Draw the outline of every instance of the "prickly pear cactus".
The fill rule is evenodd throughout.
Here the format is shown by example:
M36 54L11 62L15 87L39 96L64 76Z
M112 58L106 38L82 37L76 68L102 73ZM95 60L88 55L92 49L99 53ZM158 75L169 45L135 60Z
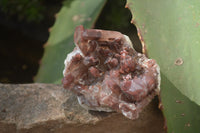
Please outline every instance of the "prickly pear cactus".
M74 46L73 41L73 34L76 26L80 25L84 25L87 28L91 28L104 5L106 1L107 0L74 0L72 1L66 1L63 5L62 9L60 11L56 16L57 16L55 24L51 29L50 32L50 36L45 46L45 52L41 62L41 65L38 73L35 79L36 82L51 83L56 83L60 84L61 83L63 68L64 70L64 65L63 63L65 58L67 54L68 53L73 50Z
M200 84L199 80L200 70L199 68L200 64L199 56L200 56L200 13L200 1L196 0L185 1L181 0L175 0L177 1L169 0L165 1L157 0L148 0L144 1L138 0L127 0L126 8L127 6L132 13L133 17L131 22L135 24L137 27L139 35L144 47L143 51L145 52L147 50L149 56L157 61L160 66L162 75L161 84L161 100L163 105L163 109L166 120L169 133L187 133L200 132L199 124L200 122Z

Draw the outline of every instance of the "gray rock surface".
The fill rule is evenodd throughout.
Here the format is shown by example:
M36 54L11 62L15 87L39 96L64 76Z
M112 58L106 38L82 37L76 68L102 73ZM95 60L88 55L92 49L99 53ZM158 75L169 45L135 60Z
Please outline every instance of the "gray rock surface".
M130 120L118 113L110 113L100 112L88 111L82 108L78 103L75 95L74 95L69 91L63 89L61 85L45 84L18 84L14 85L8 84L0 84L0 133L50 133L48 132L57 133L122 133L164 133L163 127L164 125L164 120L161 111L157 107L157 101L153 100L141 113L139 119L135 120Z

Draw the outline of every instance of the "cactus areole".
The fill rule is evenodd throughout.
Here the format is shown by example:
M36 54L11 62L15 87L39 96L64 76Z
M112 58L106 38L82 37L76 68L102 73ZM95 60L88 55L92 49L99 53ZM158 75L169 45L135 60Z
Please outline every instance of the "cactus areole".
M78 101L81 106L89 110L106 111L108 112L112 111L116 111L121 113L125 116L130 119L135 119L139 117L139 113L153 98L153 97L159 93L160 81L160 72L159 67L154 59L149 59L142 54L137 52L133 49L132 44L130 40L127 36L120 33L121 32L95 29L86 29L82 26L78 26L75 30L74 37L74 41L76 46L72 52L68 54L65 63L65 68L63 72L64 76L62 81L64 88L72 91L77 94Z

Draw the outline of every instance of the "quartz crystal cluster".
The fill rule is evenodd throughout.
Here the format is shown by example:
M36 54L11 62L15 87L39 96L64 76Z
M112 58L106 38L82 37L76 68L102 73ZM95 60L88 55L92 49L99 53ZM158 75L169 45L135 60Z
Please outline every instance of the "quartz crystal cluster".
M65 63L65 68L63 72L64 76L62 81L64 88L72 91L77 94L78 102L79 100L80 105L89 110L108 111L106 112L115 111L122 113L125 116L131 119L135 119L139 117L139 113L153 98L153 97L159 93L160 79L160 74L159 67L153 59L149 59L142 54L137 52L132 48L132 44L130 40L127 36L115 31L111 31L94 29L86 29L82 26L78 26L75 30L74 37L74 41L76 46L72 52L68 54Z

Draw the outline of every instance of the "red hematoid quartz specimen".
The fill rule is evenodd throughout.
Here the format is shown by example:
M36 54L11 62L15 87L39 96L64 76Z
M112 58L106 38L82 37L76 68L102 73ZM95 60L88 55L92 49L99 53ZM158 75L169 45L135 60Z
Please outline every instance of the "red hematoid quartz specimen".
M74 49L67 57L65 61L65 68L64 72L63 84L64 88L72 91L77 94L78 100L81 106L90 110L107 111L114 111L121 112L125 116L131 119L135 119L139 117L139 113L153 98L159 92L160 78L159 66L156 64L155 60L146 58L145 55L138 53L132 48L132 44L130 40L127 36L115 31L111 31L94 29L86 29L82 26L77 26L74 35L74 41L76 45Z

